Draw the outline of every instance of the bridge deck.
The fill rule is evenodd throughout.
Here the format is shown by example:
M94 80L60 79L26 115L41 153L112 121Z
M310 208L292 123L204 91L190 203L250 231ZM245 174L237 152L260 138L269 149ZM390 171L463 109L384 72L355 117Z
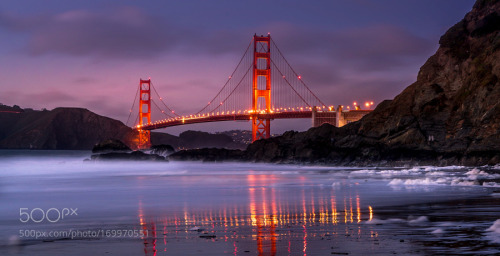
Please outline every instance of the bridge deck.
M151 130L164 128L182 125L200 123L214 122L227 121L250 120L253 118L257 117L261 119L283 119L306 118L312 118L312 111L293 111L291 112L277 112L265 114L233 114L219 115L194 117L180 117L175 119L165 120L158 121L151 124L145 125L140 128L143 130Z
M308 118L312 118L312 111L305 110L307 111L297 111L277 112L262 114L261 113L257 114L253 113L214 115L206 116L187 116L157 121L150 124L144 125L142 127L136 126L135 129L150 130L160 129L170 127L189 124L213 122L228 121L247 121L253 118L268 119L287 119ZM341 112L341 126L347 123L359 120L365 115L372 111L370 110L350 110ZM318 111L315 118L326 118L335 119L337 112L335 111Z

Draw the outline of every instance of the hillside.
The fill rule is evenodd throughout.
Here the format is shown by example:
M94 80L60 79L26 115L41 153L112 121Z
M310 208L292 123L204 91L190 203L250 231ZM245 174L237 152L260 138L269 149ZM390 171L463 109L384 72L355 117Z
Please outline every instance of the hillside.
M76 108L58 108L51 110L35 111L31 109L22 109L17 106L11 107L0 104L0 148L7 149L27 149L90 150L97 143L109 139L118 139L132 147L135 135L134 131L120 121L98 115L86 109ZM153 145L166 144L171 145L175 148L225 147L230 148L244 148L244 144L234 142L229 136L222 134L214 134L192 131L188 131L176 136L165 133L153 132L151 136Z
M85 109L69 108L57 108L51 111L25 111L18 113L0 113L0 148L21 148L44 149L90 149L95 143L108 138L114 138L122 140L129 144L128 136L132 133L131 129L126 127L119 121L97 115Z

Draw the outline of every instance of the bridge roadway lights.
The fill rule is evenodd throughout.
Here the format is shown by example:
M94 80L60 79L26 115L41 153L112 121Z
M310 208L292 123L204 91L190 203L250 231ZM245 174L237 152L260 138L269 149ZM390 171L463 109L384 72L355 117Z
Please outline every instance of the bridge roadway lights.
M229 116L218 116L216 117L208 115L207 118L182 118L182 120L174 120L171 122L151 123L151 79L145 80L140 79L139 87L140 91L139 104L139 125L136 130L138 134L137 148L142 149L151 148L151 135L150 130L185 124L207 122L237 120L250 120L252 124L252 141L270 137L270 123L272 119L293 118L312 118L312 126L316 127L326 123L339 127L354 121L359 120L372 110L362 110L358 107L354 110L344 112L342 106L338 106L337 110L329 107L329 111L323 111L319 110L315 107L310 111L297 111L276 113L271 111L271 39L269 34L266 36L260 36L254 35L253 39L254 47L252 93L252 111L248 114L236 115L232 118ZM265 109L259 107L259 103L265 103Z

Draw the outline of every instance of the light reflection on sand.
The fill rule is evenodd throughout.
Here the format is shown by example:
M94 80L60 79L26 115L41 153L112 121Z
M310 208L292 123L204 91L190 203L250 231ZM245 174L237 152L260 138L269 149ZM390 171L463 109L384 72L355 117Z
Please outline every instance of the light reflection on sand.
M143 238L145 255L155 255L159 250L167 253L169 239L189 239L197 236L209 238L211 242L226 243L233 247L231 251L236 255L241 252L239 240L251 237L253 245L245 245L245 250L255 252L259 255L276 255L283 250L293 254L299 252L306 256L309 251L307 242L311 239L317 240L319 236L330 239L340 236L356 236L361 237L365 231L371 237L377 236L377 232L370 227L359 223L373 219L374 211L371 206L362 208L361 197L353 187L347 193L343 193L339 203L334 190L330 189L327 194L320 195L313 189L309 189L305 186L300 186L299 197L295 202L288 200L281 200L294 195L279 192L272 184L280 178L273 175L262 175L248 174L246 177L247 199L242 199L241 203L230 204L208 207L202 210L185 202L182 211L173 215L148 215L143 208L142 200L138 204L138 221L145 237ZM200 231L192 231L198 227L204 230ZM158 240L163 241L159 246Z

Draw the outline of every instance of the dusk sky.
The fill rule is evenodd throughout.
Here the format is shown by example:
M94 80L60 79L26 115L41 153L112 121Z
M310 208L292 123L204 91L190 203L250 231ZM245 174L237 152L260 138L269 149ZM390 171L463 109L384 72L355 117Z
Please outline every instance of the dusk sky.
M78 0L70 1L9 0L0 2L0 103L28 108L83 107L104 116L126 121L140 78L151 78L157 90L177 113L190 114L202 108L221 88L235 67L254 34L265 34L269 32L289 62L311 89L328 105L349 105L354 101L363 102L369 100L378 103L385 99L391 99L416 80L419 68L437 49L440 36L450 27L462 19L474 4L474 0L405 0L281 1L102 1ZM175 127L164 131L175 134L185 130L221 131L235 128L250 130L252 125L246 122L225 122ZM303 130L310 126L310 120L272 122L273 133L290 129Z

